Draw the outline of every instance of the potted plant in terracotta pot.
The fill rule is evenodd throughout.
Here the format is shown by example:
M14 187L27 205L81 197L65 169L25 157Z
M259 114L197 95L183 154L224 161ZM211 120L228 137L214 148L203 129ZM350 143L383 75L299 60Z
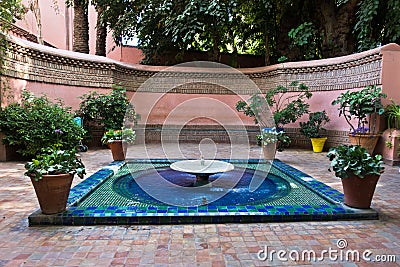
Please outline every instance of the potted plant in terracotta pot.
M254 95L246 102L241 100L236 103L236 110L245 114L246 116L253 117L256 124L260 123L257 119L260 113L264 112L264 108L270 108L273 118L274 124L279 131L283 131L284 125L296 122L300 117L309 112L309 105L307 100L311 98L312 94L309 89L305 84L295 81L290 83L289 87L285 87L280 85L273 89L267 91L264 102L259 100L264 96L260 95ZM289 146L291 141L288 135L280 134L277 150L282 151ZM268 107L263 107L265 102Z
M25 166L26 170L25 175L29 176L33 185L43 214L53 214L65 211L72 181L75 174L77 174L82 179L85 173L85 167L81 160L77 156L75 150L60 150L56 145L51 148L46 149L44 153L39 155L31 161L26 163Z
M128 144L133 144L136 138L136 135L134 130L127 128L123 128L125 129L113 130L115 129L110 129L104 133L104 134L101 140L103 144L105 144L109 146L111 150L113 158L114 161L118 161L125 160L126 146Z
M380 177L384 170L383 163L381 155L376 155L373 157L367 152L365 148L358 145L342 145L330 149L327 155L331 162L329 171L333 170L335 172L335 176L341 178L344 194L344 203L350 207L359 208L369 208L372 200L376 185Z
M317 153L322 152L325 143L327 139L327 137L322 137L322 131L327 131L323 127L326 123L330 121L329 117L327 115L325 110L323 111L311 113L309 115L309 120L306 122L300 122L300 133L307 137L311 139L312 147L313 147L313 151Z
M266 128L262 129L262 131L260 137L259 136L263 150L263 153L266 160L270 160L274 159L278 144L279 141L280 143L280 139L285 141L285 137L284 132L285 131L279 130L275 127L271 128ZM290 138L289 141L290 143Z
M400 161L400 105L396 103L392 98L391 102L385 106L385 114L387 121L388 128L383 132L380 147L383 148L382 153L385 163L393 165L397 165Z
M360 145L366 148L368 153L372 154L375 147L380 136L376 127L377 115L382 115L384 112L384 108L381 101L382 98L386 98L386 94L381 92L381 88L374 85L361 90L352 92L348 91L340 95L337 99L332 102L332 105L339 105L339 116L343 116L350 127L349 139L351 144L356 145Z

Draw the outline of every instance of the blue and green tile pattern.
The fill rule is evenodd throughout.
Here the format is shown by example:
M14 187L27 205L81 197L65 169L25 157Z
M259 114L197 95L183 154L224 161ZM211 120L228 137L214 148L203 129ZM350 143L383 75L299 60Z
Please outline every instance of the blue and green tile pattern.
M262 222L301 221L337 220L356 219L378 219L378 214L373 210L362 210L352 209L342 205L343 194L306 174L278 160L274 161L271 172L278 174L289 182L292 187L291 192L286 196L263 204L249 205L216 206L211 204L193 207L180 207L164 205L149 205L145 203L131 203L126 199L110 190L113 180L126 173L128 169L126 164L130 164L130 169L144 170L150 166L159 167L168 166L170 162L163 160L134 160L127 163L123 162L114 162L100 170L70 190L68 211L54 215L44 215L38 210L29 216L29 225L84 225L107 224L166 224L223 223L234 222L239 223ZM258 160L231 160L230 162L236 166L249 166L258 164Z

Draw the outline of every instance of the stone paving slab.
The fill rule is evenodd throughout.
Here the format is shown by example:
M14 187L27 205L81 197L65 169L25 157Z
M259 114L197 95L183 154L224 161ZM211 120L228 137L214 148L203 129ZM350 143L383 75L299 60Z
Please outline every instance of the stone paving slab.
M400 183L399 167L387 166L378 184L372 207L379 212L380 219L371 221L294 222L288 223L216 224L183 225L107 226L70 226L28 227L28 215L39 208L33 188L29 179L23 176L23 162L0 163L0 240L0 266L283 266L301 265L330 266L399 266L400 242L400 207L398 190ZM329 162L324 153L318 154L303 150L289 150L277 154L277 158L342 192L340 180L327 171ZM83 152L82 157L90 175L112 161L110 151L106 149ZM346 254L357 251L361 256L365 252L369 258L380 256L387 259L394 255L397 262L372 262L361 259L357 261L345 259ZM299 261L294 261L296 254L305 251L315 251L318 258L324 250L339 251L330 256L326 253L322 255L323 260L311 261L299 258ZM161 156L159 146L155 145L149 148L155 155ZM260 260L266 248L273 259ZM188 145L185 153L197 156L192 146ZM281 249L285 255L279 259L277 253ZM252 152L256 154L261 152L255 146ZM75 178L74 184L80 183L81 179ZM338 240L340 245L344 249L338 249Z

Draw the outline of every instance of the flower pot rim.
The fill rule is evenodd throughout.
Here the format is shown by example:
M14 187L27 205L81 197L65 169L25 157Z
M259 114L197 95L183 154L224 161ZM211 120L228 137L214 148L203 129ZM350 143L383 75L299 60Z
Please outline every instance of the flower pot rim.
M312 137L309 139L322 139L320 140L324 139L326 140L329 138L327 137Z
M58 174L42 174L42 177L53 177L68 176L74 176L74 174L66 173L62 173ZM35 174L31 173L27 175L27 176L31 178L35 178Z
M353 173L350 174L349 177L339 177L337 178L343 179L347 179L352 177L356 177L362 179L369 179L367 178L376 176L380 177L384 172L384 171L383 169L379 175L377 174L368 174L363 177L365 178L362 178L357 175Z
M349 136L354 137L379 137L383 135L380 133L368 133L362 134L364 133L359 133L351 134L353 133L348 133Z

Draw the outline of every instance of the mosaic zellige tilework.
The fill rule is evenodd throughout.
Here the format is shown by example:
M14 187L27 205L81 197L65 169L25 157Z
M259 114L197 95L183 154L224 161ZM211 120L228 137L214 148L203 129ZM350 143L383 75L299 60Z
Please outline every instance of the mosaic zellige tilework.
M366 219L377 219L377 213L372 210L361 210L351 209L342 205L343 195L336 190L318 181L306 174L278 160L274 162L269 174L284 180L284 184L288 187L284 194L279 194L276 198L269 201L241 204L231 203L220 205L209 203L200 206L186 207L168 205L161 203L135 201L115 191L115 181L125 176L129 178L130 173L129 169L133 170L133 175L143 172L150 168L168 168L171 162L164 160L135 160L127 163L121 162L115 162L105 167L73 188L70 193L69 202L70 206L66 212L55 215L43 215L38 211L32 214L29 218L30 225L49 225L53 224L70 225L119 224L175 224L186 223L265 222L317 220ZM255 169L259 167L259 160L232 160L231 163L237 168Z

